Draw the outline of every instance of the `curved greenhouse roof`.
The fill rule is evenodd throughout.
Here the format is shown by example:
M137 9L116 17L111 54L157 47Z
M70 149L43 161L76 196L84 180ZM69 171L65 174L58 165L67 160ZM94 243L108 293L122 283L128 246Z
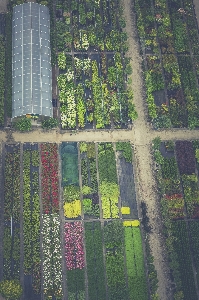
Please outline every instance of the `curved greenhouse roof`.
M12 22L13 26L12 35L12 51L13 56L12 61L12 118L28 114L37 114L52 117L53 112L52 107L52 76L51 63L50 40L50 22L49 11L47 7L36 3L23 3L25 4L15 6L13 9L13 18Z

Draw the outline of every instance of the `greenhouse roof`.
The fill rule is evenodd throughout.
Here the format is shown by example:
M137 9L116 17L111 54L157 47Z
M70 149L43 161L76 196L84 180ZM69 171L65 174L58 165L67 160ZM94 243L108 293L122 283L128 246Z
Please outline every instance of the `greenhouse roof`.
M37 114L47 116L52 116L53 112L52 107L52 77L51 62L50 39L50 22L49 11L47 7L36 3L23 3L25 4L18 5L13 8L13 18L12 23L13 27L12 34L12 49L13 53L12 64L12 118L27 114Z

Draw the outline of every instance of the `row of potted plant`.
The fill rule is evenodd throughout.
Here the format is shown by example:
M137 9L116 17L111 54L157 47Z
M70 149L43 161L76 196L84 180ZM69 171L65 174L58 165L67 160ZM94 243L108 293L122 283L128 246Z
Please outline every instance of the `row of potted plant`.
M146 277L144 265L144 260L142 244L142 239L140 229L138 225L138 227L132 226L125 226L124 229L124 235L125 243L124 241L125 246L126 262L128 281L129 300L130 299L148 299L148 297Z
M89 299L95 299L97 298L101 300L106 298L105 275L105 271L103 257L103 235L101 226L100 222L88 222L84 224L85 228L85 236L86 258L87 265L88 287L88 291Z
M14 147L6 148L5 161L4 198L4 224L3 247L3 278L8 280L13 279L19 279L20 265L20 154L19 147Z
M33 275L33 288L36 293L40 293L41 284L40 271L38 273L38 268L41 269L40 244L40 212L39 189L39 151L35 150L24 150L23 153L23 230L24 252L24 275ZM34 171L32 170L34 167Z
M119 187L117 179L116 163L115 154L113 149L113 145L110 143L102 143L98 144L98 165L100 185L99 189L100 191L101 198L102 204L103 218L107 219L110 218L119 218L119 210L118 206L119 196ZM106 169L106 172L103 171Z
M60 232L60 216L56 213L49 214L42 214L42 252L43 257L42 261L43 277L43 285L44 293L47 299L51 299L53 295L58 299L62 299L63 292L62 287L63 278L62 277L62 263L61 265L62 257L61 251Z
M82 222L78 221L77 222L71 223L66 222L64 226L64 234L65 256L65 260L67 271L67 286L69 294L69 299L75 299L72 297L76 297L79 299L85 299L85 281L84 277L85 267L84 246L83 235L83 226Z
M100 216L99 207L98 183L97 178L96 154L95 149L95 143L87 143L82 142L80 145L81 168L82 186L82 192L83 198L82 202L83 206L84 218L93 218L98 217Z
M108 291L108 299L112 300L113 299L127 299L128 295L128 291L125 273L124 250L124 246L123 241L124 237L123 224L119 220L117 221L108 222L104 227L104 232L103 230L104 235L105 255L105 264L107 281Z
M81 222L67 223L66 221L64 228L65 248L65 254L66 266L68 270L79 268L77 269L83 269L85 265L84 259L83 238L83 227Z
M57 145L55 144L45 143L47 144L41 144L41 178L42 196L43 212L46 214L57 212L59 211L59 207L58 176L58 152Z

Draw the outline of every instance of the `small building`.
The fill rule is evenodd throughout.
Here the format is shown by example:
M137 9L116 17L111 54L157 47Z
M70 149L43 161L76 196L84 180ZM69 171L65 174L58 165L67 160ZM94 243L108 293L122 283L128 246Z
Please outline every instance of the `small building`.
M13 8L12 33L12 118L29 115L39 115L39 118L49 117L53 117L52 96L52 73L51 62L50 39L50 19L48 7L35 3L24 3Z

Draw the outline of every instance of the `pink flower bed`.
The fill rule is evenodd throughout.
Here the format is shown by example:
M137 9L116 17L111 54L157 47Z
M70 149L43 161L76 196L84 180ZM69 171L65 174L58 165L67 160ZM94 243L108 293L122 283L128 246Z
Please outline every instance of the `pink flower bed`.
M64 233L65 237L65 253L66 265L68 270L77 269L83 269L85 265L84 255L83 240L83 227L81 222L76 222L72 223L65 223L64 229L65 229Z
M57 145L55 144L41 144L41 161L42 165L41 178L42 192L43 212L47 214L57 212L59 211L59 202L58 183L59 185L58 176L58 158Z

